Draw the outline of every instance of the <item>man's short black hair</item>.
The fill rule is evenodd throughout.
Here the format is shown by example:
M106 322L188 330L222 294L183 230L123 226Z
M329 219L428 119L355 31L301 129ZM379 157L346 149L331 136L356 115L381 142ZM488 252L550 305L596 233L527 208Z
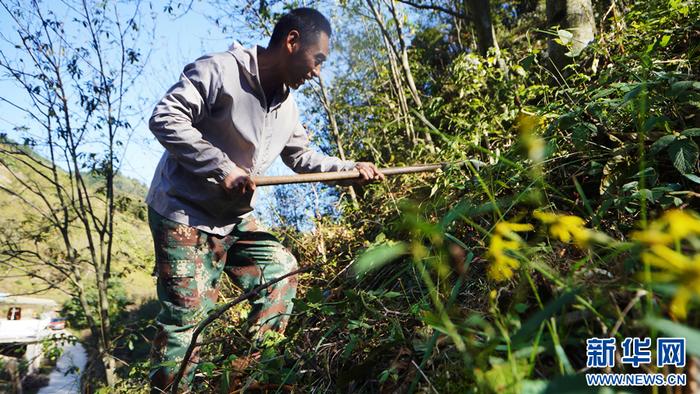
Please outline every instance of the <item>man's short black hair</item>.
M281 17L274 26L273 32L269 43L269 47L277 46L283 42L291 30L297 30L300 35L301 42L306 43L310 39L317 39L320 32L324 32L330 37L332 33L330 23L324 15L315 9L302 7L294 9Z

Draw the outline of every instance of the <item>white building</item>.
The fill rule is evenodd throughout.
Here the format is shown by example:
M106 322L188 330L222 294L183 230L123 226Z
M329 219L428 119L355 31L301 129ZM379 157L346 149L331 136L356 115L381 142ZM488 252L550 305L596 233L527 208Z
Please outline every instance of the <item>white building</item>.
M18 347L23 350L23 358L27 361L28 367L27 373L32 374L38 371L43 357L43 350L41 341L46 337L51 335L51 331L47 328L53 316L53 310L58 306L54 300L20 296L12 296L0 292L0 348L3 354ZM11 353L16 354L13 350Z

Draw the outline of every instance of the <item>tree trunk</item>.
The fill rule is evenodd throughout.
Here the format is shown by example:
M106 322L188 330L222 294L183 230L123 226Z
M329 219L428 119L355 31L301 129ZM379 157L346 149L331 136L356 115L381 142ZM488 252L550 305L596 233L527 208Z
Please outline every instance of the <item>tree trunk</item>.
M399 69L409 88L409 90L416 106L416 110L421 113L423 112L421 99L419 94L411 71L408 57L407 48L402 28L401 17L399 16L393 0L387 3L393 18L400 48L398 50L393 44L393 40L391 35L388 31L383 19L379 8L374 6L371 0L365 0L370 9L384 39L384 43L387 48L388 55L393 72L399 73ZM430 152L434 152L435 150L430 133L426 130L423 136L426 146ZM402 92L403 88L397 80L396 87L398 92ZM412 122L408 133L413 134ZM408 112L408 107L406 107L406 114L409 119ZM400 59L400 68L397 60ZM396 74L395 78L399 78Z
M491 17L489 0L465 0L469 11L473 20L477 38L477 45L479 53L483 56L487 55L489 48L493 47L497 45Z
M536 11L538 6L539 1L537 0L521 0L516 4L517 16L519 17L524 14L525 14Z
M423 104L416 86L410 66L407 49L407 45L405 40L401 20L403 19L398 14L394 0L388 2L389 8L393 18L400 46L400 53L401 65L413 99L419 112L423 113ZM429 132L425 130L423 136L427 146L431 152L434 152L432 138Z
M99 339L100 344L99 348L101 356L102 364L104 368L105 380L108 386L112 387L116 383L115 366L114 360L111 356L112 347L111 336L111 327L109 313L108 284L106 281L97 279L97 285L100 319L100 332L101 336Z
M547 0L546 5L546 10L548 25L551 29L566 30L571 36L559 34L559 39L567 45L561 45L554 40L558 37L551 37L548 42L548 50L552 65L556 67L555 75L557 78L564 77L567 73L564 69L565 66L571 64L573 60L572 56L577 56L590 42L594 40L596 31L594 15L591 0Z
M378 10L374 6L371 0L366 1L379 28L383 43L386 49L390 68L392 86L402 111L402 114L406 124L406 131L407 137L413 144L417 143L415 136L406 98L403 89L401 81L401 74L398 66L397 59L398 55L396 49L391 43L391 36L387 30L382 17Z
M337 122L335 112L332 107L324 84L322 78L319 76L318 80L320 89L319 97L328 117L332 133L334 137L339 156L342 160L346 160L345 152L343 147ZM354 207L358 208L359 206L356 193L353 186L351 185L347 187Z

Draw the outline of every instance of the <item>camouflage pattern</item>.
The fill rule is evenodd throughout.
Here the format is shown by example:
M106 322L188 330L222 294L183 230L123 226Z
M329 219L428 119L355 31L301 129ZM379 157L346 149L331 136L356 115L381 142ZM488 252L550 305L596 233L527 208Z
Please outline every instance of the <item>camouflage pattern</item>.
M246 292L261 284L297 269L297 262L293 255L272 235L259 228L252 217L244 219L228 236L211 235L192 227L170 221L149 208L149 223L154 241L156 258L157 294L162 309L156 319L158 331L152 345L151 359L153 367L151 371L151 381L154 388L164 388L170 383L182 360L195 327L216 305L221 274L225 271L234 282ZM297 280L295 275L277 283L261 293L259 298L252 300L252 309L248 317L249 326L254 339L261 341L265 333L270 331L284 333L293 305L292 300L296 294ZM195 350L189 364L190 368L184 380L191 382L199 356Z

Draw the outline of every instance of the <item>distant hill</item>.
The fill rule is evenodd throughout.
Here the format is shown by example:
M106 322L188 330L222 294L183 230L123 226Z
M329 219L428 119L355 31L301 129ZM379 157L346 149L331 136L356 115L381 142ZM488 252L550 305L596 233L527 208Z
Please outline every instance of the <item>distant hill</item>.
M154 280L150 277L153 261L152 243L147 221L147 209L144 201L147 190L146 186L138 181L118 174L115 178L115 201L117 209L115 220L115 233L113 259L113 276L120 278L127 293L134 301L155 296ZM55 290L41 291L47 287L41 280L31 279L16 271L0 265L0 292L15 294L40 294L44 297L52 298L60 303L66 300L67 296L62 292ZM37 214L24 202L0 189L0 227L7 229L19 228L20 224L31 217L37 218ZM23 188L17 178L34 182L41 186L45 184L49 188L49 182L33 173L11 156L0 152L2 159L11 165L12 173L4 166L0 164L0 186L22 193ZM99 195L100 182L98 177L85 175L89 188ZM41 201L29 191L25 191L21 196L41 207ZM35 158L49 162L27 146L20 148ZM5 137L0 140L0 146L16 145Z
M119 174L118 173L114 179L114 184L115 192L120 195L126 195L138 198L145 199L148 190L147 186L138 180ZM86 177L91 186L95 186L101 179L88 174Z

